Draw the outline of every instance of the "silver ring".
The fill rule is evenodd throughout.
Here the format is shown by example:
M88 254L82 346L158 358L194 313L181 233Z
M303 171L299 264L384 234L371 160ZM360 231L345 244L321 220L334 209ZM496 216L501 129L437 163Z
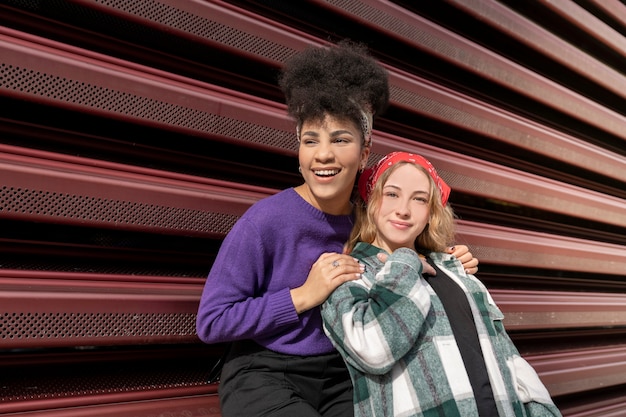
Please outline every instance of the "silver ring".
M336 261L333 261L331 265L334 267L332 268L337 268L340 264L338 260L334 260Z

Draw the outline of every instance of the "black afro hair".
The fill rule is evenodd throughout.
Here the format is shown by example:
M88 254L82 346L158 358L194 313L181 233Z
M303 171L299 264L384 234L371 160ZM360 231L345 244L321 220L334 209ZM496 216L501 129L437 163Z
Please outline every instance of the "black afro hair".
M285 95L289 114L300 124L305 120L323 118L327 113L336 117L346 117L358 123L361 116L361 109L366 109L372 112L375 118L386 109L389 99L388 75L386 71L374 58L369 55L364 45L347 40L343 40L336 45L325 47L309 47L291 58L284 67L278 83Z

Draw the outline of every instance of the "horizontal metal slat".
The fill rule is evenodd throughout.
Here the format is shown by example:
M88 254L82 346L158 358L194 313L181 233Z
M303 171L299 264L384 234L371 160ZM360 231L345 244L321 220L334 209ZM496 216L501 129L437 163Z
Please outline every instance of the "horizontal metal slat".
M474 256L486 263L492 263L500 265L518 266L559 270L585 272L623 276L626 269L626 247L618 245L553 235L542 233L463 221L459 221L457 229L458 241L469 245Z
M299 50L298 45L304 45L318 40L306 34L293 31L291 38L298 37L298 42L285 42L283 37L278 33L290 29L280 23L249 12L219 0L208 2L169 0L159 0L140 7L131 0L125 0L114 2L100 2L96 0L71 0L72 2L108 13L155 28L176 33L180 36L218 49L233 50L258 62L274 66L278 66Z
M123 276L113 278L94 274L78 274L19 271L3 271L0 281L3 312L0 316L0 348L11 348L99 345L154 342L195 341L195 315L202 286L201 280L196 280L196 284L154 283L143 281L132 283L122 281ZM513 291L493 289L492 293L496 302L505 314L504 323L510 331L553 329L574 329L613 326L622 327L626 325L626 298L621 294L613 294L543 291Z
M0 172L4 173L0 191L0 216L4 217L70 224L104 226L125 229L157 231L161 233L182 233L208 236L212 234L222 235L228 232L236 220L251 204L273 192L259 187L230 184L221 181L168 173L114 164L101 163L78 157L60 156L48 152L25 151L26 155L2 152L16 149L0 145Z
M626 294L608 294L585 292L530 291L516 290L499 290L495 289L490 291L496 303L505 315L504 323L508 330L521 330L556 329L603 327L626 327Z
M592 4L598 8L618 22L622 28L626 28L626 8L623 3L619 0L588 0L588 2Z
M577 404L573 405L565 403L564 405L561 405L560 410L564 416L571 417L622 417L626 416L626 407L624 407L624 397L618 393L615 397L607 399L593 398L593 401L583 405Z
M2 316L4 325L0 326L0 347L58 346L118 344L144 338L168 340L172 338L192 339L195 314L202 287L202 281L197 279L195 285L170 283L150 283L145 280L133 283L123 281L123 276L114 278L95 274L82 274L36 273L25 271L2 271L0 297L4 307ZM505 314L504 324L509 330L574 329L612 326L617 327L626 326L626 296L619 294L543 291L502 290L494 289L491 295ZM109 320L115 322L116 331L111 331L111 325L100 323Z
M92 346L157 343L185 343L196 342L195 319L202 285L139 282L131 283L103 278L89 281L89 274L65 274L73 279L51 278L60 274L36 274L32 279L23 271L13 274L4 270L0 282L0 303L3 307L0 316L0 348L5 349L55 347ZM87 280L81 281L81 276Z
M557 1L545 2L541 3L541 5L557 13L582 30L590 38L594 38L599 41L607 48L611 49L621 55L626 55L626 40L623 35L616 30L606 24L579 5L573 2L558 0ZM598 1L594 0L590 0L591 3L604 10L610 15L626 17L626 6L623 2L608 0ZM610 86L605 83L601 83L601 79L585 69L585 62L580 62L581 67L576 70L583 71L590 78L597 79L597 81L608 88L613 90L623 96L624 94L624 89L618 89ZM595 63L594 68L599 70L606 76L605 69ZM536 45L541 47L541 43L538 39L534 39ZM610 80L618 81L611 75Z
M65 417L74 416L87 417L104 416L109 417L125 415L139 416L152 417L155 411L166 412L188 412L193 410L202 414L193 414L203 416L207 409L211 410L208 416L220 416L217 388L207 384L206 386L177 388L162 390L146 390L134 393L123 393L112 395L103 394L97 395L78 395L46 400L34 400L27 403L13 402L6 402L0 405L0 411L5 415L20 415L54 417L52 416Z
M187 345L161 345L138 347L117 347L46 350L30 350L14 351L9 355L0 356L0 365L4 371L0 375L0 383L3 388L0 394L0 414L5 415L10 413L49 416L53 415L108 416L128 415L149 417L158 406L163 413L185 410L179 408L187 405L189 411L194 410L203 400L207 408L203 412L219 413L217 384L208 384L207 380L212 367L222 353L223 345L208 346L199 344Z
M194 417L220 417L219 400L217 392L213 392L209 394L199 395L188 390L181 390L178 397L165 397L154 399L136 399L120 398L118 402L107 403L108 398L92 397L83 401L79 398L74 401L68 400L60 404L52 402L43 405L37 402L30 405L32 407L42 407L31 411L26 411L28 416L35 417L115 417L119 416L152 417L160 415ZM24 415L21 407L15 406L13 416Z
M544 383L549 389L552 396L556 396L587 391L600 388L605 388L609 386L626 384L626 347L619 346L615 347L555 353L526 357L538 373Z

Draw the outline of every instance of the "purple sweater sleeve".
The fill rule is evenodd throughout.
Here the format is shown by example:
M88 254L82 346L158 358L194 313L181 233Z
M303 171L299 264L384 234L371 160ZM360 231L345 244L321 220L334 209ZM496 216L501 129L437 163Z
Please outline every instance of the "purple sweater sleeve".
M255 225L242 218L235 225L224 241L207 279L199 306L197 320L197 333L200 339L206 343L226 342L243 339L261 339L270 337L279 332L287 325L296 323L299 319L292 301L289 288L285 287L272 292L264 290L272 267L267 264L272 259L264 250L263 241Z

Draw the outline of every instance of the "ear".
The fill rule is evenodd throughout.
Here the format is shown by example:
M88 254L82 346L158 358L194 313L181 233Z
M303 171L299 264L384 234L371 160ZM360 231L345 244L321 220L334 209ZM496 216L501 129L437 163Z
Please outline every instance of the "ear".
M361 170L365 168L366 168L368 159L371 151L371 146L366 146L368 147L363 147L361 151L361 157L360 168Z

